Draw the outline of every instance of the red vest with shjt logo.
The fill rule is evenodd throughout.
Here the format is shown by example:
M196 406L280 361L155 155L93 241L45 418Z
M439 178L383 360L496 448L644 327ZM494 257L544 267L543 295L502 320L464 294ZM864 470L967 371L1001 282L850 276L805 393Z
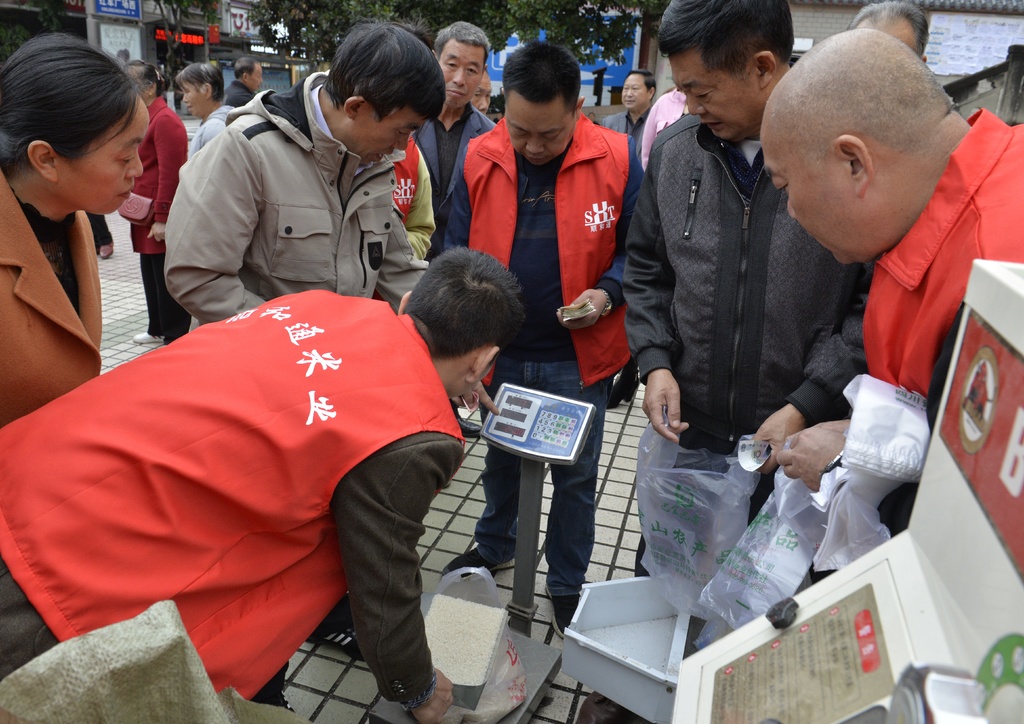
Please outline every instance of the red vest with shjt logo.
M563 304L570 304L585 290L592 288L611 266L616 253L616 231L629 174L628 137L596 125L581 114L566 156L557 177L555 191L555 209ZM510 260L518 212L518 176L516 160L506 124L502 119L493 130L470 141L464 167L472 214L468 246L492 255L507 267ZM585 385L593 384L616 373L630 358L624 327L625 307L619 306L591 327L570 330L582 379Z
M406 150L406 155L404 159L394 163L394 171L396 178L396 186L393 192L394 201L404 217L408 216L409 211L416 192L419 176L419 164L420 152L411 135Z
M338 482L356 465L399 438L431 430L461 438L448 398L423 341L408 316L396 317L386 303L312 291L280 298L220 323L206 325L172 344L115 369L0 430L0 554L28 598L60 641L137 615L156 601L172 598L217 690L231 686L249 698L271 678L348 589L330 502Z

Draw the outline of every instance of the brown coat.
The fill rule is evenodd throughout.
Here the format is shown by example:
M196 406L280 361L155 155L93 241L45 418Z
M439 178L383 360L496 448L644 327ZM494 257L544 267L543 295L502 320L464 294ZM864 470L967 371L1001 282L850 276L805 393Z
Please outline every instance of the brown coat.
M84 212L79 212L68 236L72 259L79 288L79 316L61 286L4 176L0 172L0 427L34 410L98 374L101 368L100 350L102 321L100 287L95 248L89 222Z

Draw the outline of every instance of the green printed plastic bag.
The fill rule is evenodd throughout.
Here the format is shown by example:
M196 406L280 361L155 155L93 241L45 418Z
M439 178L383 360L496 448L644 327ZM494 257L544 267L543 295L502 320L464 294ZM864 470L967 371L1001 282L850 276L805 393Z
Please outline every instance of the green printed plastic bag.
M764 614L777 602L796 593L808 570L824 532L825 513L809 505L793 515L779 514L777 499L779 487L777 482L776 488L725 560L722 566L699 596L700 605L735 629Z
M679 612L699 614L697 600L701 591L714 575L745 529L749 511L749 500L758 480L759 474L743 470L736 455L719 455L703 449L687 450L663 438L649 425L640 440L637 464L637 496L641 528L647 546L642 563L659 585L659 591Z

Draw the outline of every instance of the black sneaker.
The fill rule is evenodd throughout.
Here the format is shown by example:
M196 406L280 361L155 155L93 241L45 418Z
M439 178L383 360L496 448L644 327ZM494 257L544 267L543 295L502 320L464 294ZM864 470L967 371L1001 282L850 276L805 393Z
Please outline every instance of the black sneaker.
M481 425L464 418L458 417L459 426L464 438L469 439L474 439L479 437L482 429Z
M485 560L476 547L467 552L458 556L451 561L443 570L441 574L446 574L453 570L466 567L473 567L486 568L492 575L498 571L514 567L514 558L501 563L493 564Z
M555 631L560 637L564 638L564 629L569 626L580 602L580 594L559 595L555 595L548 593L553 606L554 612L553 622Z
M356 636L349 598L346 594L314 631L307 640L313 643L330 643L338 646L351 658L358 661L364 661Z

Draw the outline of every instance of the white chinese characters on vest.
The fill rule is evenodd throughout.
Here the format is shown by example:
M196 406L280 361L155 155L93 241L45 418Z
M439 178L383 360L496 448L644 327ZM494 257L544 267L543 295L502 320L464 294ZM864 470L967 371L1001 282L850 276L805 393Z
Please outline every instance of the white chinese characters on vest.
M332 352L321 353L316 349L302 352L302 358L296 361L296 365L308 365L304 372L305 377L311 377L314 371L338 371L342 363L341 359L336 358ZM337 412L326 396L318 396L315 390L309 390L309 413L305 423L308 427L316 420L326 421L336 417ZM303 322L298 322L283 328L290 343L296 346L327 331L315 325ZM269 317L270 321L284 321L291 318L288 305L265 308L259 315L260 320ZM238 313L224 322L228 324L248 318L260 309L255 308Z

